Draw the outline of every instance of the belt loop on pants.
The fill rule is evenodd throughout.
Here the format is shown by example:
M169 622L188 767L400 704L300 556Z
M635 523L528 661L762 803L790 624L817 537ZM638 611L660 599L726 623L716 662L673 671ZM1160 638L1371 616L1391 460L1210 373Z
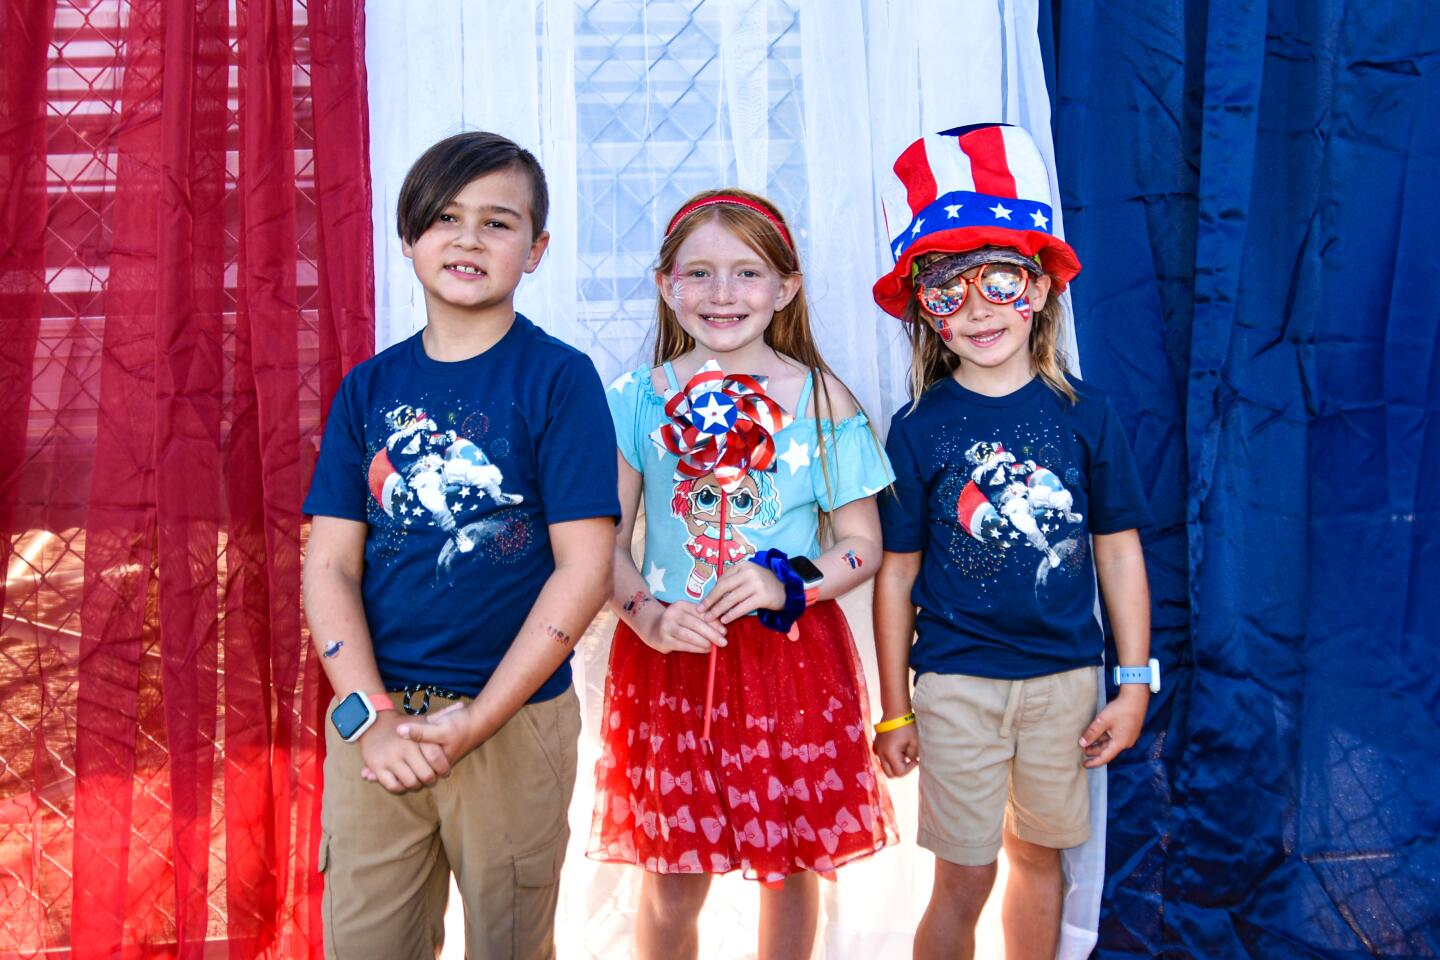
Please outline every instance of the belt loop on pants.
M1007 738L1011 736L1016 716L1019 710L1024 684L1024 680L1012 680L1010 686L1006 706L999 733L1002 738Z

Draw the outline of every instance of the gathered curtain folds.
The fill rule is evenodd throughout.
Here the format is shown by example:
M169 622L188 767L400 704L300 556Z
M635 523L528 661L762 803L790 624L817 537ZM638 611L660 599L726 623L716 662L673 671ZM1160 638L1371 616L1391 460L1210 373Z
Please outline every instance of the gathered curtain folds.
M1107 876L1098 957L1265 957L1440 956L1440 778L1434 758L1440 738L1440 595L1433 587L1438 534L1433 475L1440 464L1440 277L1431 237L1440 212L1440 24L1422 1L1225 0L1208 4L1059 4L1044 11L1059 95L1055 117L1068 229L1087 266L1073 290L1085 369L1114 396L1144 472L1157 521L1145 540L1155 613L1153 647L1167 675L1141 743L1113 764Z
M356 0L14 3L2 14L4 123L0 215L0 392L0 546L6 566L0 688L0 954L26 956L67 949L72 957L171 956L319 957L319 727L329 695L309 648L300 611L301 499L314 463L323 415L344 371L372 352L373 315L362 3Z

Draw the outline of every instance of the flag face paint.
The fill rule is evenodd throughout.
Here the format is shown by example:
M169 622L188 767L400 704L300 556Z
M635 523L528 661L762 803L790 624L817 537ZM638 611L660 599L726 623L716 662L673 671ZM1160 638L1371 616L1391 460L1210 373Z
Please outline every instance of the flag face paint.
M1021 297L1014 302L1014 308L1020 315L1024 322L1029 323L1032 319L1033 311L1027 297Z
M946 320L942 317L936 316L934 320L935 329L944 342L950 342L953 338L953 334Z

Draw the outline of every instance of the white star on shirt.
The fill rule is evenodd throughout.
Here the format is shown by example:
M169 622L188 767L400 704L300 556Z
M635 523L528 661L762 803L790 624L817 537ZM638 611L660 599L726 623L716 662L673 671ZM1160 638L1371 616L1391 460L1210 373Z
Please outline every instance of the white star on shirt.
M924 222L923 218L916 221L912 229L912 236L917 236L921 229Z
M1036 228L1045 229L1049 221L1041 211L1037 210L1029 214L1034 222Z
M646 575L645 579L652 594L659 594L665 590L664 579L666 572L665 568L660 567L652 563L650 567L650 572Z
M777 458L784 461L789 468L792 477L802 468L810 465L810 455L808 444L801 443L791 436L789 446L785 452Z
M958 212L964 204L956 204L944 206L948 219L958 218Z
M627 372L618 378L611 384L610 389L623 394L625 390L634 380L633 372Z
M1010 220L1010 216L1013 211L1006 208L998 201L994 207L988 208L994 215L996 219L1003 219Z
M704 419L702 430L718 425L722 427L726 426L727 415L734 409L734 404L721 404L714 394L710 394L708 406L695 408L695 412L699 413Z
M868 486L862 486L864 493L868 496L873 496L884 490L887 485L881 485L872 488Z

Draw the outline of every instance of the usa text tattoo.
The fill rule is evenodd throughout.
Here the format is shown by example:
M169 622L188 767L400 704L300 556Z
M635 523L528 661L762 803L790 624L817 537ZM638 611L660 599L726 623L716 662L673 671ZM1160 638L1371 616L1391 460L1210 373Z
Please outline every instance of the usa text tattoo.
M546 625L546 633L556 642L569 647L573 642L570 636L564 631L552 625Z

